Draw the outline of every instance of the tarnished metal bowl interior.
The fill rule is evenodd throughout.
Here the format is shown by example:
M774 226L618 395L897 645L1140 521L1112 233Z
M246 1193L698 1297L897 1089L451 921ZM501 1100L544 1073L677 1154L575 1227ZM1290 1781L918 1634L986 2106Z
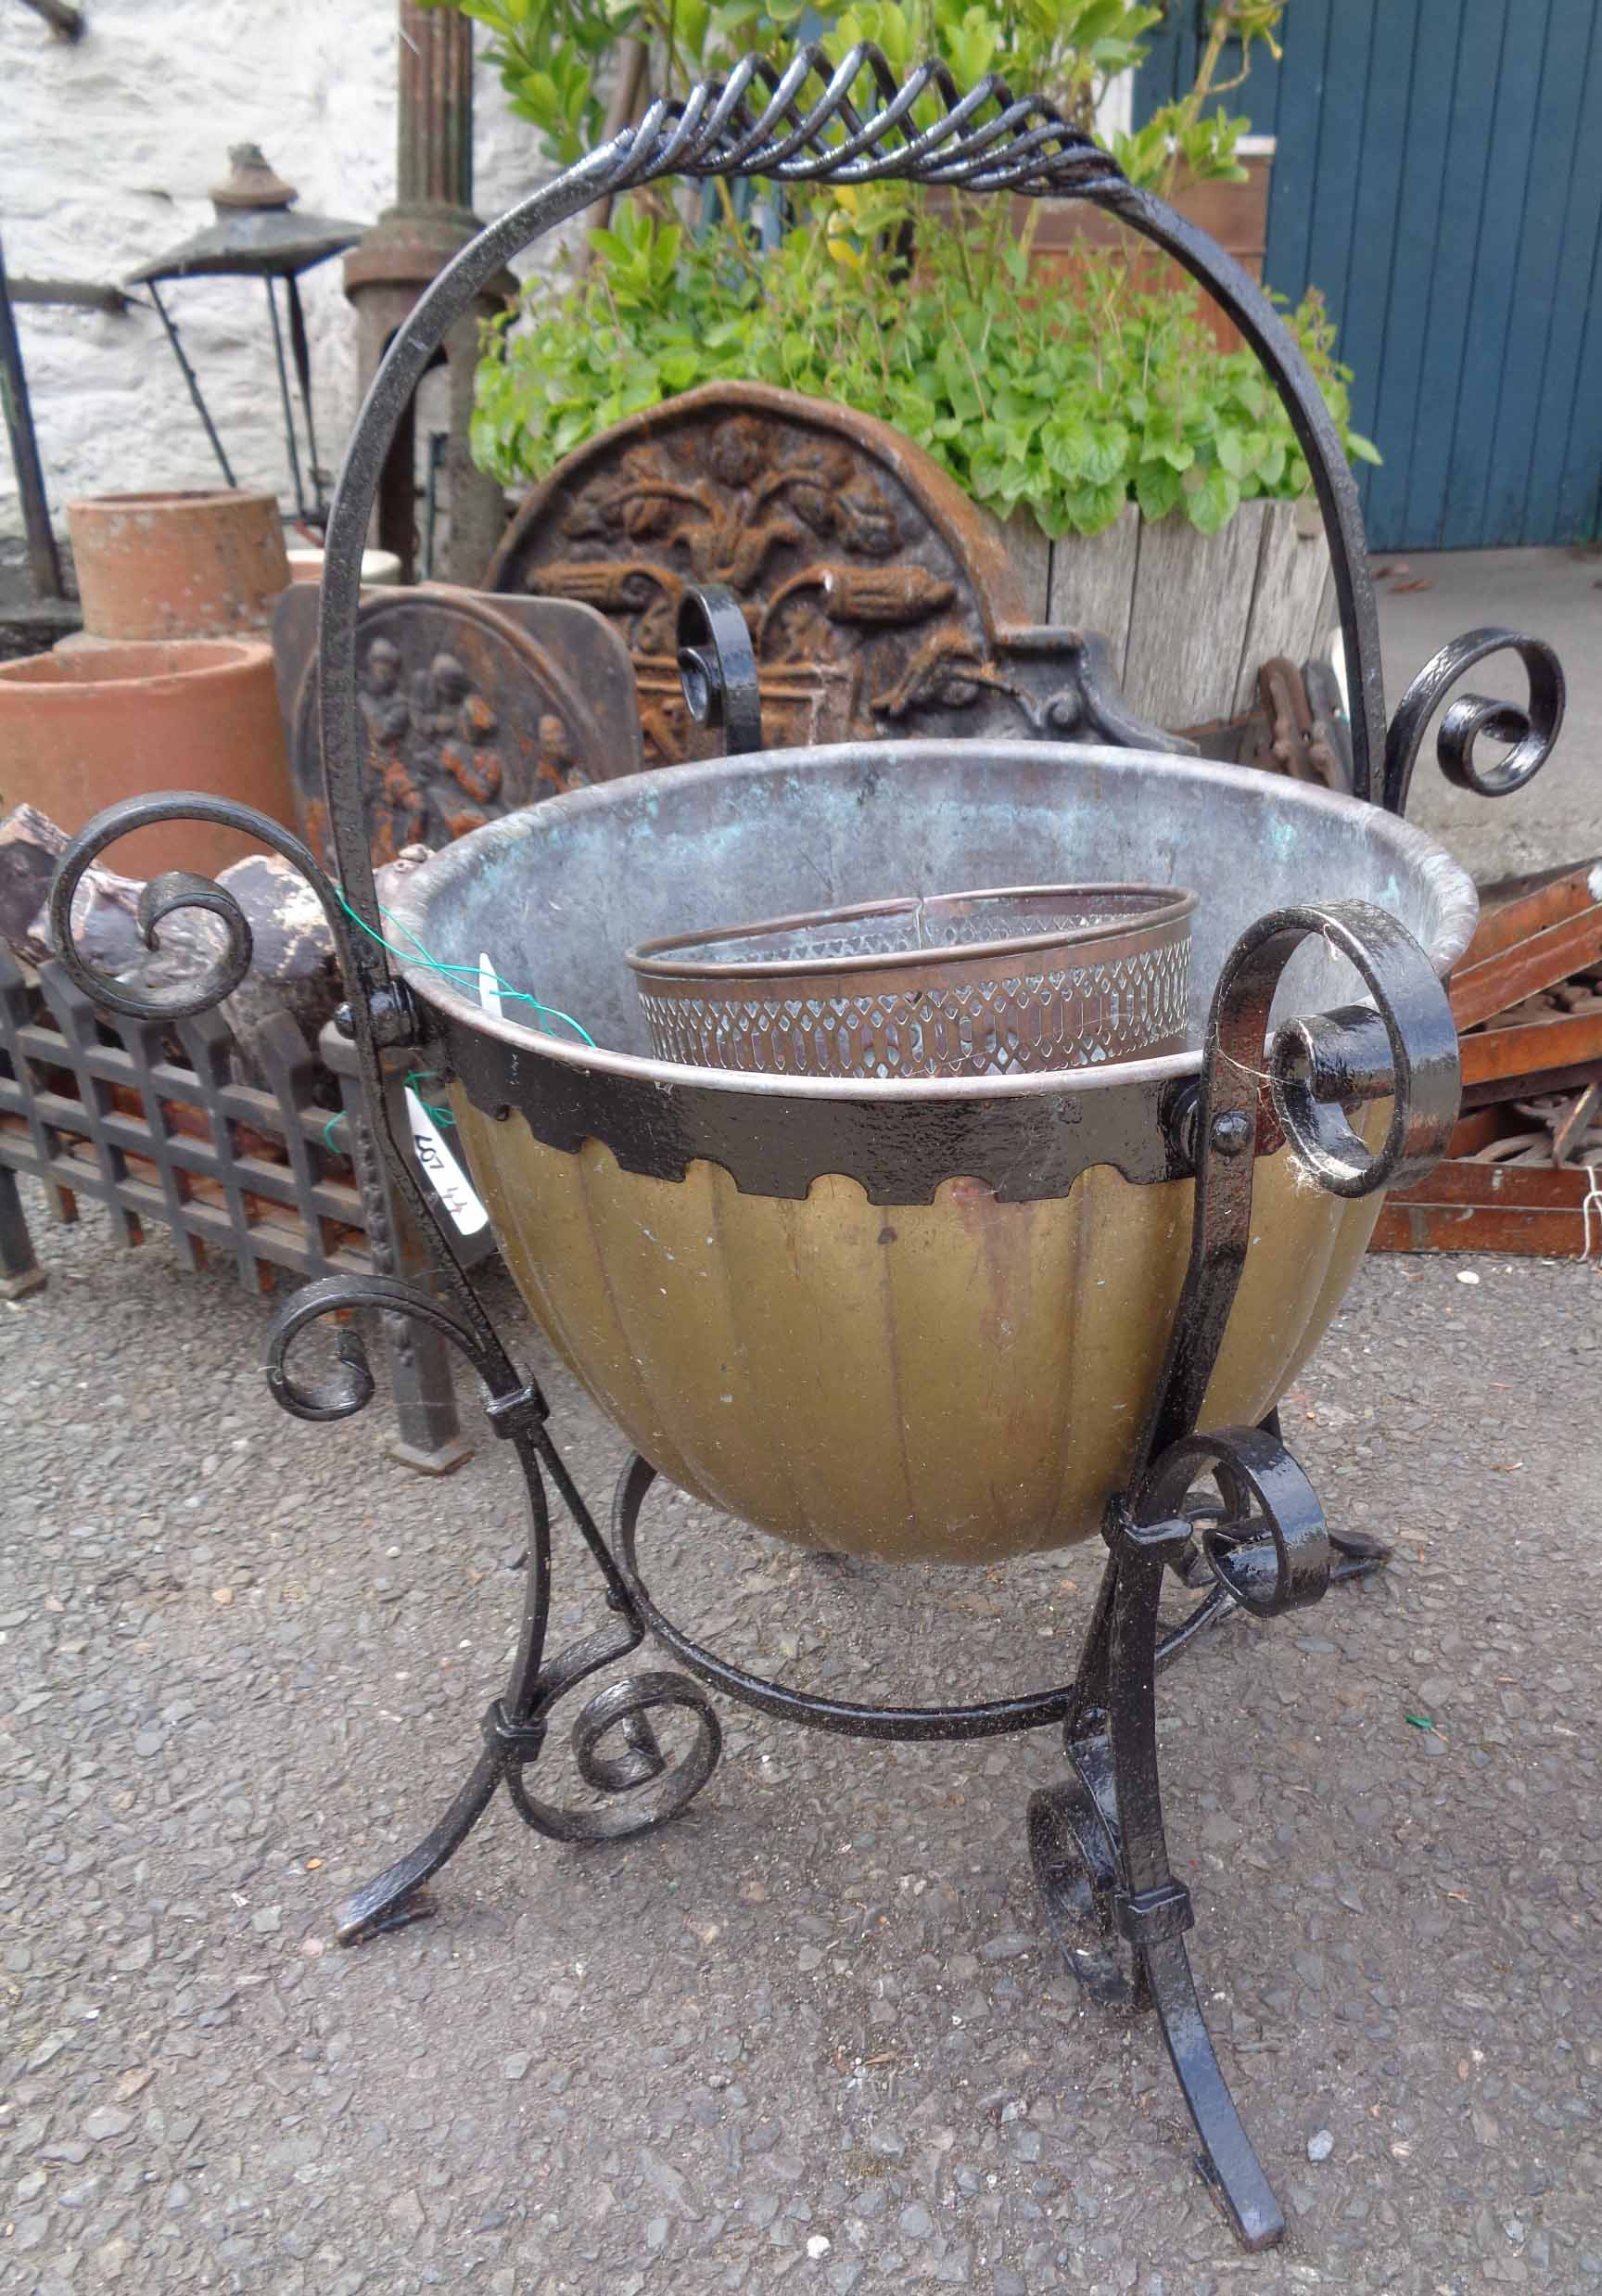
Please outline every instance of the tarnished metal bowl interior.
M1188 1251L1193 1186L1167 1117L1189 1075L1220 963L1240 932L1266 911L1307 901L1367 899L1401 920L1443 975L1467 945L1477 915L1472 884L1439 846L1381 810L1254 772L1127 750L980 742L855 745L750 757L636 776L559 797L473 832L417 870L393 899L392 918L435 962L402 968L430 1013L468 1155L524 1298L572 1370L644 1457L692 1494L787 1539L881 1557L982 1563L1091 1537L1126 1467L1157 1375ZM674 1066L653 1058L625 952L643 940L932 887L1095 880L1193 887L1190 1046L1160 1058L1026 1076L888 1080L778 1077ZM1281 1151L1259 1155L1252 1246L1203 1423L1254 1422L1276 1402L1338 1307L1380 1207L1317 1193ZM1363 992L1345 963L1310 944L1287 971L1278 1019L1352 1002ZM583 1024L592 1047L517 1001L486 1013L471 983L486 956L503 980Z
M1196 899L1188 889L1100 884L985 888L851 904L791 917L649 940L628 952L655 1051L663 1060L756 1073L881 1078L1033 1073L1183 1050L1189 1031L1189 921Z

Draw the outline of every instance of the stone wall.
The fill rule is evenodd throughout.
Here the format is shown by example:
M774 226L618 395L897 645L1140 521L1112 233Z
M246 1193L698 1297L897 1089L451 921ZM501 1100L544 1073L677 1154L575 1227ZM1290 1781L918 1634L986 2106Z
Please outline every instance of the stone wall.
M396 0L83 0L89 30L77 45L61 44L29 9L0 6L0 86L6 96L0 147L0 226L9 273L109 283L213 220L207 187L226 177L228 146L254 140L311 210L367 222L394 198ZM22 306L17 312L47 488L59 533L63 503L80 492L211 485L220 475L153 309L143 303L119 317L63 307ZM272 487L291 500L264 293L255 282L202 280L163 287L241 483ZM354 322L335 260L302 280L312 338L322 459L335 465L355 413ZM476 208L490 217L548 173L534 131L511 116L495 74L478 68ZM0 431L0 537L21 530L15 478Z

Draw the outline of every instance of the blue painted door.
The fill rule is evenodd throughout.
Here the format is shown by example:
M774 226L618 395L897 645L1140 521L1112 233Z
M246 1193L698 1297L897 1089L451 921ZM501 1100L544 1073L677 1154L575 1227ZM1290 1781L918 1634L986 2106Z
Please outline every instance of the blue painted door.
M1265 278L1294 301L1310 284L1322 289L1340 328L1340 355L1354 371L1354 419L1385 458L1363 476L1366 524L1376 549L1583 542L1602 537L1602 8L1597 0L1289 0L1278 66L1260 48L1248 83L1225 99L1278 143L1271 185ZM1137 121L1191 83L1209 0L1174 0L1137 83Z

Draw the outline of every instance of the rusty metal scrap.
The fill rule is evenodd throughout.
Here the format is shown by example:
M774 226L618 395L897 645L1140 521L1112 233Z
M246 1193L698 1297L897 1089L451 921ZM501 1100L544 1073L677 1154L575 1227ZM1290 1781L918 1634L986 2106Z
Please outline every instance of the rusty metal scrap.
M1257 695L1252 708L1242 714L1181 729L1204 757L1225 762L1243 764L1345 794L1353 792L1353 772L1350 731L1342 718L1340 694L1329 665L1316 658L1300 668L1282 656L1262 663L1257 675Z
M1264 663L1258 673L1259 706L1248 721L1239 761L1343 793L1351 789L1351 767L1331 715L1316 715L1307 676L1287 658L1278 656Z
M1373 1249L1483 1252L1519 1256L1602 1257L1602 861L1586 861L1484 888L1481 927L1448 987L1460 1034L1464 1114L1453 1137L1451 1156L1424 1181L1390 1198L1375 1231Z
M362 793L375 863L385 863L417 843L435 848L484 822L555 794L639 769L642 762L638 713L627 648L599 615L568 600L494 598L441 584L367 593L358 614L359 696L366 744ZM292 773L299 821L315 852L330 853L317 726L316 588L291 584L275 609L273 637L280 705L290 739Z

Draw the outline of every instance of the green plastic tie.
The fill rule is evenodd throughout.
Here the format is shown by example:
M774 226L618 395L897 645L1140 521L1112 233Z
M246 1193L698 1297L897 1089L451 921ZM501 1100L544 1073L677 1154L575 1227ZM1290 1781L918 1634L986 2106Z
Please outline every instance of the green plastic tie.
M404 924L380 904L379 914L412 944L410 950L400 949L373 929L349 902L342 887L334 887L336 896L348 917L366 936L400 963L415 963L439 976L479 986L483 976L481 966L448 963L435 959ZM530 1005L535 1011L569 1027L590 1049L595 1049L594 1040L580 1022L559 1009L549 1006L531 992L512 987L491 970L490 976L497 994L504 1001L520 1001Z

